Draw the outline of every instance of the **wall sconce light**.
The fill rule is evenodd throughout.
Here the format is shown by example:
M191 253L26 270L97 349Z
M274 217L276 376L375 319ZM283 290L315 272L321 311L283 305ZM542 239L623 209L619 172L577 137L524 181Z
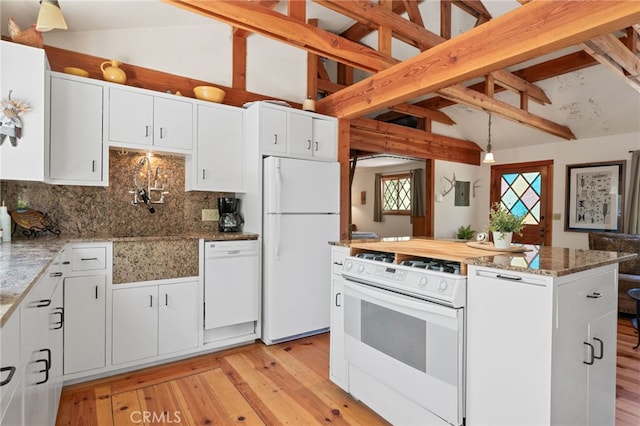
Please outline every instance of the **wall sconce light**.
M36 26L37 31L44 32L50 31L54 29L66 29L68 28L59 4L57 0L41 0Z
M492 152L491 137L491 124L492 116L490 112L489 114L488 127L488 136L487 151L484 158L483 163L490 164L495 162L494 156Z
M365 205L366 203L366 191L361 191L360 197L360 201L362 205Z

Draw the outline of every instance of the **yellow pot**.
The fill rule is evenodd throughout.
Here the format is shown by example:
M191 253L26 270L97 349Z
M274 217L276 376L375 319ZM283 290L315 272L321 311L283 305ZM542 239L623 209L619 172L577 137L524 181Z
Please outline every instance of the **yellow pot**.
M210 86L198 86L193 89L195 96L197 99L209 101L218 103L222 103L225 96L225 91L216 87Z
M100 69L103 73L103 78L107 81L123 84L125 83L127 78L125 72L119 67L120 63L116 60L112 60L101 63ZM105 68L105 65L111 65L109 66Z

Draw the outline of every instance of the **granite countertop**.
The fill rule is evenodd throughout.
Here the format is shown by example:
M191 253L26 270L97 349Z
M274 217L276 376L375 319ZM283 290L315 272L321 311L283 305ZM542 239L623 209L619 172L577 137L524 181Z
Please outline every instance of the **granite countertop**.
M24 238L15 238L10 242L0 243L0 326L2 326L16 308L27 292L39 279L48 266L67 243L77 243L102 241L113 242L158 241L166 241L190 239L203 239L207 241L242 240L254 240L258 238L258 234L244 233L233 233L204 232L165 236L126 236L93 235L89 237L79 236L61 236L45 235L30 239Z
M391 252L398 254L428 257L431 250L435 253L430 257L461 261L468 265L482 266L506 270L547 276L558 277L606 265L622 262L634 258L638 254L616 252L529 245L521 246L528 251L521 253L507 253L478 249L472 249L462 242L457 240L439 240L424 238L394 237L365 240L343 240L329 243L332 245L346 247L363 247L367 249ZM455 256L456 252L465 253ZM445 251L451 256L444 255Z

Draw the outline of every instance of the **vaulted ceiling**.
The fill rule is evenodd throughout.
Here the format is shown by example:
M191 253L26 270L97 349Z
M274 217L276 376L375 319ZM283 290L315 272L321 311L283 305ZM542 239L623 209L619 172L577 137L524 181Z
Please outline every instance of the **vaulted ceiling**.
M165 0L165 4L147 1L101 2L99 18L88 9L82 9L81 2L64 0L63 9L69 20L92 29L103 27L176 25L176 14L170 15L171 4L198 14L233 26L234 86L243 84L243 40L255 33L308 51L308 95L319 98L317 110L352 120L352 145L367 151L376 134L389 144L413 146L424 140L431 151L453 149L477 151L487 138L487 112L493 114L493 148L506 148L533 144L640 131L640 60L639 55L640 1L586 1L466 0L416 1L412 0L346 1L342 0L282 1L263 0L243 1ZM401 129L378 121L408 123L418 129ZM117 13L112 14L112 5L117 5Z

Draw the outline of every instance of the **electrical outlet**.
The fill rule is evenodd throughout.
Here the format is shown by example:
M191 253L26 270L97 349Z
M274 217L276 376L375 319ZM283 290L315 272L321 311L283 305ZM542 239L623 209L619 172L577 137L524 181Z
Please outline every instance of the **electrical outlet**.
M554 220L561 220L561 213L553 213L552 218Z
M219 219L219 214L218 209L202 209L202 221L218 221Z

